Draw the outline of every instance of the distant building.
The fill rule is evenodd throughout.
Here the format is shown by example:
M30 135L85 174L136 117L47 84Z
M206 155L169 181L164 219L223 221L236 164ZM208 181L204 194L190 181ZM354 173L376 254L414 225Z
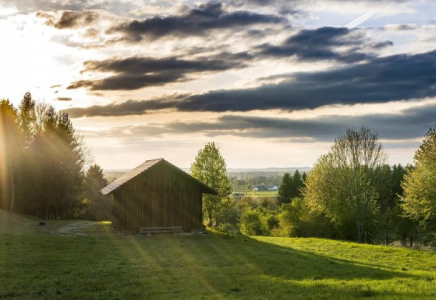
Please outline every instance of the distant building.
M266 186L267 191L278 191L278 187L274 185L268 185L270 186Z
M243 196L244 198L244 193L240 193L235 192L234 194L233 192L230 196L234 198L236 200L240 200Z
M185 231L203 229L202 206L202 193L217 194L217 192L163 159L146 160L147 161L131 171L125 174L101 190L102 195L112 195L112 210L113 220L112 225L115 230L124 231L139 232L141 227L169 227L180 226Z
M267 191L267 189L265 185L253 185L252 188L253 191Z
M278 187L274 185L253 185L252 188L253 191L277 191L278 189Z

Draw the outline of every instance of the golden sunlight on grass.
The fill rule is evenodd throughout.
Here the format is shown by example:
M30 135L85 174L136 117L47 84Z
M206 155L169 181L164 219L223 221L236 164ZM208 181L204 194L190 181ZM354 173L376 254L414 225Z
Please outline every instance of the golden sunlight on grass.
M0 233L0 298L46 299L50 298L159 299L177 298L202 299L240 298L245 299L350 299L371 297L381 299L431 299L435 297L434 280L436 276L436 253L414 250L319 239L305 239L262 237L251 238L229 236L216 232L203 236L121 236L114 233L107 222L94 222L96 234L85 236L61 236L48 232L35 235L28 232Z

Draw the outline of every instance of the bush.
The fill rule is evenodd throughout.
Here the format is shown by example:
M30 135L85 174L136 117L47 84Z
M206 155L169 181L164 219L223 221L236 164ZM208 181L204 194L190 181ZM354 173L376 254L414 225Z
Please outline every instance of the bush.
M260 214L258 211L254 210L247 210L242 214L241 219L241 232L246 235L253 236L258 235L262 235L263 231L262 228L262 224Z
M261 214L261 219L263 230L263 234L266 235L270 235L272 230L279 227L279 221L277 216L273 211L267 210L262 210L264 211L259 211Z
M237 227L232 224L228 223L222 223L219 228L223 231L229 234L234 235L238 233L239 231Z

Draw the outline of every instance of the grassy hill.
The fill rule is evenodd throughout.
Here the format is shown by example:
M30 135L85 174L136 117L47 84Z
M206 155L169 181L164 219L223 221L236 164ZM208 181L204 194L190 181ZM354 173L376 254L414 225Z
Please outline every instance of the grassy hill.
M111 231L108 223L93 223L101 234L59 235L57 230L34 233L16 230L12 232L2 229L0 233L0 299L171 299L350 299L363 298L386 299L434 299L436 295L436 252L368 245L320 239L306 239L263 237L231 237L217 232L204 236L120 236ZM52 225L59 229L83 222L71 221L67 226L63 220L61 225ZM13 222L3 222L4 211L0 218L0 227L8 226ZM18 218L28 218L13 215Z

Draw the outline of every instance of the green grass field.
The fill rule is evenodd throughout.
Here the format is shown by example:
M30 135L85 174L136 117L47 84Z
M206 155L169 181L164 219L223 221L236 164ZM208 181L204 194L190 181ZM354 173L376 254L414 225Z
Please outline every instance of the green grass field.
M436 252L380 246L375 246L329 240L265 237L233 237L217 232L202 236L120 236L111 231L108 223L87 223L75 231L62 230L76 224L84 224L77 221L48 221L46 227L31 226L35 219L12 215L6 223L4 215L0 215L0 299L223 299L351 299L362 298L385 299L436 299ZM20 218L27 225L19 225Z

